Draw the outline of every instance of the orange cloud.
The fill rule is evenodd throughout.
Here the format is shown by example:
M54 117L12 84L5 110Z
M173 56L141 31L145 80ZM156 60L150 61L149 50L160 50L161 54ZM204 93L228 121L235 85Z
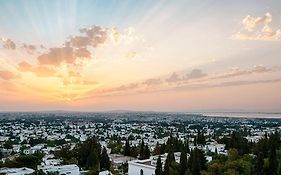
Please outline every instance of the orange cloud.
M62 63L74 63L75 59L76 59L74 53L73 48L69 47L64 47L60 48L51 48L49 52L50 53L43 54L38 57L38 60L41 65L59 65Z
M32 65L24 61L18 64L18 70L23 72L27 72L31 70L32 69Z
M30 64L24 61L18 64L18 68L17 69L22 72L31 72L35 74L40 77L51 77L55 75L56 74L56 70L55 69L44 66L40 66L34 67Z
M17 75L12 72L3 70L0 70L0 78L5 79L3 80L7 80L16 79L20 77L20 76Z

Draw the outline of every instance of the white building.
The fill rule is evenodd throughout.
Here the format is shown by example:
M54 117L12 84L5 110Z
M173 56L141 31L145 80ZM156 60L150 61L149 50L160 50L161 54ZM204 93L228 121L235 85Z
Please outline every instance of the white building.
M129 161L128 164L129 168L128 171L128 175L155 175L155 167L156 169L155 165L152 165L152 161L149 159L145 159L147 160L141 160Z
M53 172L58 172L59 175L63 175L61 174L68 175L80 175L79 167L77 165L73 164L69 165L65 165L57 166L52 165L38 166L38 169L42 170L44 173Z
M217 153L221 153L225 151L225 144L219 144L215 142L208 142L205 146L205 151L208 152L216 152L217 150Z
M142 160L137 160L129 161L128 164L129 168L128 171L128 175L155 175L156 163L159 156L157 155L158 156L153 156L148 159ZM167 153L160 155L163 168L168 154ZM180 157L181 153L180 152L174 152L175 160L178 164L180 161ZM188 153L187 155L187 159L188 159L190 155Z
M36 151L36 150L30 148L28 149L23 150L23 153L26 155L34 154Z
M99 175L112 175L112 173L110 171L106 170L107 171L103 171L99 172Z
M34 172L34 170L29 168L23 167L21 168L1 168L0 171L1 174L12 175L23 175L30 174Z

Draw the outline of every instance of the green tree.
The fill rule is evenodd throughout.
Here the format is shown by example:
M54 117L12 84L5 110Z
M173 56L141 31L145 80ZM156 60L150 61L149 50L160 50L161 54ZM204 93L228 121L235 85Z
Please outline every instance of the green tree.
M98 159L99 161L101 152L101 147L98 141L95 137L90 137L85 141L77 145L74 151L75 152L74 156L77 157L78 163L79 166L87 169L90 167L95 166L93 167L98 167L100 166L96 164L99 164Z
M184 146L187 153L190 153L189 144L189 142L187 138L185 141L185 145Z
M10 139L6 141L3 146L4 146L5 149L12 149L13 147L13 143Z
M110 170L110 167L111 163L107 153L107 151L105 147L103 147L103 148L100 161L100 169L103 170Z
M132 146L131 149L130 153L132 154L130 156L138 158L137 157L139 153L139 151L138 147L134 146Z
M159 155L157 160L155 172L155 175L162 175L163 173L162 167L161 156Z
M264 158L263 153L259 153L257 156L255 166L255 171L256 175L260 175L264 174L264 168L263 170L264 164Z
M152 155L160 155L161 153L161 146L157 141L157 143L152 153Z
M205 170L206 168L206 159L203 152L200 150L196 148L192 151L191 152L190 157L188 162L188 166L190 171L192 175L200 175L200 171Z
M33 155L21 155L15 159L17 165L15 166L18 167L26 167L34 169L37 169L37 165L39 164L39 160L38 157L37 157Z
M151 153L149 148L147 144L145 145L144 158L144 159L148 159L150 157Z
M92 148L89 155L87 157L86 165L86 169L96 170L99 169L100 165L99 164L99 159L97 153L97 152L93 146Z
M127 139L125 144L124 153L125 156L131 156L131 151L130 153L131 149L130 144L128 139Z
M181 153L180 160L180 165L179 174L181 175L185 175L185 171L186 172L188 168L187 167L187 154L185 150L184 149Z
M164 167L163 175L171 175L170 173L170 169L171 169L173 164L175 161L174 152L171 150L170 150L167 156Z
M276 147L275 143L271 143L270 147L269 156L269 171L271 175L276 175L277 173L277 169L278 165L276 153Z
M140 152L139 155L140 153L139 158L141 160L145 159L145 149L144 140L142 139L140 146Z

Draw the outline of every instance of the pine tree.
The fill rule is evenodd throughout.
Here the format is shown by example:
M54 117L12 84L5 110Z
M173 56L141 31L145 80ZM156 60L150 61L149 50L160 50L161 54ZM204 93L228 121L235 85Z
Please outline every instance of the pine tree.
M127 156L131 156L131 151L130 153L131 148L130 147L129 140L127 139L125 144L124 155Z
M180 164L179 175L185 175L185 173L187 170L187 155L185 150L184 149L181 153L180 160Z
M155 172L155 175L162 175L163 174L162 167L161 157L160 154L157 160Z
M105 170L110 170L110 167L111 163L107 153L107 151L105 147L104 146L102 152L101 156L100 165L100 169Z

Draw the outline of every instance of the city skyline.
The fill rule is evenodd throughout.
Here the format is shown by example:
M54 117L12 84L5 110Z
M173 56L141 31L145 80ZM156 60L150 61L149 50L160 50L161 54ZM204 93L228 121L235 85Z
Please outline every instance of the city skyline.
M230 2L208 1L134 1L130 0L122 1L52 1L0 1L0 111L37 111L60 110L83 111L133 110L146 111L221 111L225 110L242 111L280 112L281 106L281 61L280 57L281 27L281 2L276 0L264 1L257 2L253 0L247 2L240 0Z

